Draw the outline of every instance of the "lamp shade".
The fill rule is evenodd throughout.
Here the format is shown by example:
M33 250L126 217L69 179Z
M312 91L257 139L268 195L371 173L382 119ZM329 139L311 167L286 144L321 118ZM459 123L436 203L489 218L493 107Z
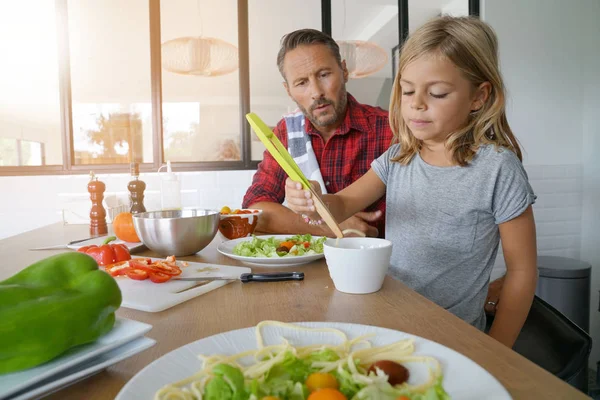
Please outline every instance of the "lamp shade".
M163 68L171 72L187 75L210 76L217 76L227 74L235 71L238 67L238 51L237 47L220 39L209 37L182 37L170 40L162 44L162 64Z
M363 78L380 70L385 66L389 58L387 52L381 47L371 42L354 40L352 41L337 41L340 51L342 59L346 61L346 66L349 72L349 78Z

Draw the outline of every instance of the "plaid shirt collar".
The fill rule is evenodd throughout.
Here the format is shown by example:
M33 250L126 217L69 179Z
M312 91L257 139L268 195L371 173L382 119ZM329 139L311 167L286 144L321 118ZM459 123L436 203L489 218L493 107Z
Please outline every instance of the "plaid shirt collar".
M369 127L363 122L367 120L367 115L362 107L350 93L347 93L347 103L346 114L341 126L337 129L332 136L340 135L344 135L353 130L365 133L368 131ZM308 118L305 117L306 132L310 135L321 135L314 127Z

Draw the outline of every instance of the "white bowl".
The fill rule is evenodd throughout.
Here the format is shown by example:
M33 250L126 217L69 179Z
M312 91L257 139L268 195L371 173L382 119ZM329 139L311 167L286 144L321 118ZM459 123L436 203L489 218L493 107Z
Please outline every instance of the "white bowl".
M337 239L327 239L324 244L324 253L329 272L336 289L341 292L355 294L364 294L376 292L381 289L386 274L389 268L392 249L392 243L384 239L361 237L341 238L336 246Z

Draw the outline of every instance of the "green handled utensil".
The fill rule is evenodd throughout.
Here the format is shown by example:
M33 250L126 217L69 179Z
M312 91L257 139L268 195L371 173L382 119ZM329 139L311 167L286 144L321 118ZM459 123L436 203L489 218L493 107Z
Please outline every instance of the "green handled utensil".
M312 188L308 180L290 154L270 128L254 113L249 113L245 116L254 131L270 153L291 179L302 184L305 189L310 191L315 205L316 210L336 236L341 239L344 236L339 226L319 196Z

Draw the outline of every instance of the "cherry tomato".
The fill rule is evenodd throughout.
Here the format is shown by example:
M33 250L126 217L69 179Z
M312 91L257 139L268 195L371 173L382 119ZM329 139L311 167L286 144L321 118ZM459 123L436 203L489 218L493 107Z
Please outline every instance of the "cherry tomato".
M323 388L325 389L320 389L311 393L307 400L348 400L342 393L335 389L329 388Z
M332 374L326 373L313 373L308 376L305 383L308 388L311 392L319 389L330 388L337 389L339 388L339 384L336 378Z
M382 360L374 363L371 366L368 370L368 373L376 373L376 368L379 369L387 375L388 375L388 381L392 386L396 385L401 384L407 381L409 377L409 371L403 366L395 362L387 360Z

